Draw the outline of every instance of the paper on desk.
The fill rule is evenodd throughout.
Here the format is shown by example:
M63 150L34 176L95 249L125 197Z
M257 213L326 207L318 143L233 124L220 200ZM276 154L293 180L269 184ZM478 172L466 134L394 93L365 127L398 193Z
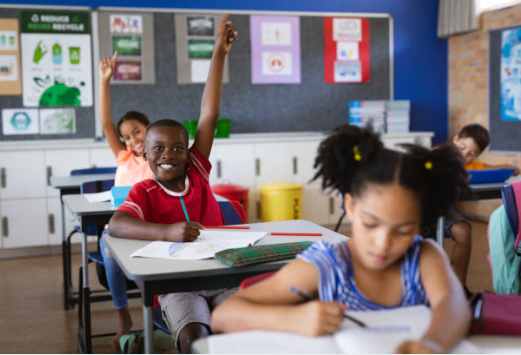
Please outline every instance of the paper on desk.
M105 191L96 193L86 193L82 195L87 199L88 203L95 203L109 201L111 200L112 194L110 190L107 190L109 191Z
M196 241L189 243L178 243L157 241L148 244L144 247L131 254L131 257L157 258L175 260L200 260L214 257L214 254L225 249L245 247L253 244L265 236L268 232L256 231L228 231L201 230L201 233ZM178 247L176 253L170 256L170 250L171 246Z
M210 354L339 354L342 352L335 343L332 336L318 337L307 337L292 333L268 331L250 331L210 336L208 339L208 350Z
M367 328L362 328L347 320L342 325L341 330L334 334L334 338L337 345L345 354L389 353L393 353L401 343L407 340L416 340L420 339L427 329L431 321L432 313L430 309L425 306L414 306L388 310L372 311L352 311L347 313L367 324ZM462 354L475 353L480 353L481 350L466 340L462 340L452 351L452 353Z

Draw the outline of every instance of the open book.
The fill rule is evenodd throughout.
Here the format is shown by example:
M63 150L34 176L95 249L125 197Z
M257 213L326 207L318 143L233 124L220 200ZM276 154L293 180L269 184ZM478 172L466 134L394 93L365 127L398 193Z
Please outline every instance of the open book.
M251 331L211 336L208 340L208 352L215 354L224 353L237 354L241 353L252 354L274 353L287 354L303 353L336 354L342 353L349 354L393 353L400 344L407 340L416 340L420 338L428 327L431 319L431 310L424 306L414 306L388 310L356 312L347 312L366 324L368 328L362 328L346 319L342 325L340 330L332 336L318 337L307 337L291 333L267 331ZM462 340L452 351L452 353L481 353L480 349L466 340Z
M227 231L205 230L201 230L198 238L193 242L182 243L155 241L136 251L129 256L134 257L138 257L168 259L173 260L200 260L214 257L215 253L231 248L237 248L246 247L255 243L267 234L267 232L243 230L237 231L225 230Z

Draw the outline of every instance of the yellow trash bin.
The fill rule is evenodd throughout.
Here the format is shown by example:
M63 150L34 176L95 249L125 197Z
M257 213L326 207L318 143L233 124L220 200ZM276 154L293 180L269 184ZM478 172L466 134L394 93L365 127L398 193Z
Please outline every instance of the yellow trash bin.
M262 221L265 222L301 219L302 199L302 192L303 186L295 183L280 182L278 183L271 183L260 186L261 198L261 203Z

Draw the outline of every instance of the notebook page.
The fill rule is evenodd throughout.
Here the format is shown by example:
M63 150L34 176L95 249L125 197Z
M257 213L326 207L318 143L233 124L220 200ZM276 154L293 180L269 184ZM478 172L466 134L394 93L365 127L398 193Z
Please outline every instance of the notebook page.
M87 199L88 203L94 203L101 202L110 201L112 197L111 191L110 190L97 193L86 193L82 195Z

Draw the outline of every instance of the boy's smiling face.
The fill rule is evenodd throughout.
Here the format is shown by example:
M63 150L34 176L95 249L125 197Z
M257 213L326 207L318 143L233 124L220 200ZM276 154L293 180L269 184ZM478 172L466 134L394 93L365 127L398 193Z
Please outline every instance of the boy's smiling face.
M452 141L461 152L465 160L465 164L469 164L473 162L481 153L480 149L473 138L469 137L460 138L457 134Z
M183 191L185 187L184 185L188 160L188 140L187 133L178 127L162 126L158 126L149 130L146 140L146 146L143 155L144 160L148 161L151 170L154 174L156 179L163 185L170 190L178 192Z

